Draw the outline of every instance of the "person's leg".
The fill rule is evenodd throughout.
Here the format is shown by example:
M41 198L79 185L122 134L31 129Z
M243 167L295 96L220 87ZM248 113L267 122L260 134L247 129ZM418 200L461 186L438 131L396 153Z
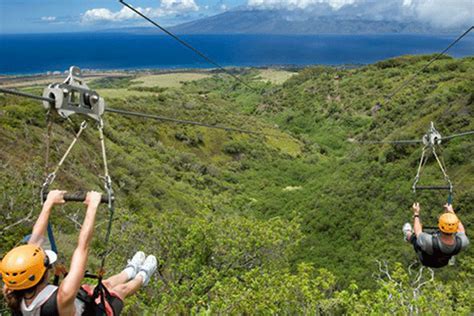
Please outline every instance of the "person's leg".
M140 251L135 253L132 259L128 261L126 268L120 273L113 276L103 281L103 283L108 289L112 289L120 284L124 284L130 280L134 279L145 259L145 254Z
M112 292L116 294L122 299L124 299L134 294L142 287L143 283L143 278L141 275L137 275L134 279L124 284L119 284L113 288L112 287Z
M117 285L126 283L129 279L129 275L124 271L123 271L118 274L114 275L103 281L103 283L108 289L112 289L117 286Z
M157 261L155 256L151 255L146 258L143 264L140 268L140 271L136 275L134 279L124 284L120 284L112 288L112 291L116 293L120 297L123 299L137 292L139 288L148 284L151 278L157 267Z

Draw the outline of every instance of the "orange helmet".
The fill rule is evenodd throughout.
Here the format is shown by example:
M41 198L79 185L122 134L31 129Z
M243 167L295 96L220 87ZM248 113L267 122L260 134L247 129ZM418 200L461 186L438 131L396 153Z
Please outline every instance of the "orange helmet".
M455 214L451 213L443 213L439 218L438 226L442 233L443 232L449 234L457 232L459 221L458 217Z
M41 247L34 245L23 245L13 249L7 253L0 263L0 273L4 283L10 290L21 290L30 288L39 283L49 266L55 261L57 257L55 253L48 250L44 251Z

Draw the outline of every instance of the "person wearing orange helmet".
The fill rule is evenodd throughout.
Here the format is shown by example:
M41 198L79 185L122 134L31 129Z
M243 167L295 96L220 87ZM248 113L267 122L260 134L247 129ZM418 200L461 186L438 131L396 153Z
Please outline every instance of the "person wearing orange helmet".
M412 244L422 264L428 267L438 268L446 266L452 257L456 255L463 250L469 245L469 241L466 235L464 226L455 213L451 204L444 205L445 211L438 219L438 231L432 234L424 233L420 219L420 204L415 202L412 207L413 210L414 230L409 223L405 223L402 229L406 240Z
M152 255L145 258L145 254L140 251L136 253L122 272L107 279L103 283L107 291L107 297L94 300L91 287L87 285L80 285L86 271L87 259L94 228L96 213L101 200L101 194L96 192L88 192L84 202L87 206L85 218L78 239L78 244L72 256L69 272L59 286L49 285L49 269L58 257L54 252L42 249L42 245L53 206L64 203L64 191L55 190L49 193L41 212L35 224L28 244L17 247L8 252L2 259L0 263L0 275L4 284L3 293L7 303L13 315L30 315L34 316L51 315L96 315L101 302L101 314L112 315L119 315L123 306L123 300L136 292L139 288L148 283L157 266L156 258Z

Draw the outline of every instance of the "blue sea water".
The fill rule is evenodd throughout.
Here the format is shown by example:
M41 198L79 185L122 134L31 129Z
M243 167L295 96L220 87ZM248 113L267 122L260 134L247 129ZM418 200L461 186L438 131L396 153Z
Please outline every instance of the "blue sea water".
M30 74L51 71L63 71L74 65L86 69L133 69L156 68L166 69L175 68L214 68L194 53L166 35L141 35L121 33L65 33L63 34L30 34L0 35L0 74ZM457 36L398 35L322 35L300 36L260 35L195 35L183 36L184 39L218 63L224 66L239 66L306 65L322 64L327 65L356 64L366 64L405 54L428 54L441 51ZM474 56L474 36L468 36L450 50L449 54L455 57Z

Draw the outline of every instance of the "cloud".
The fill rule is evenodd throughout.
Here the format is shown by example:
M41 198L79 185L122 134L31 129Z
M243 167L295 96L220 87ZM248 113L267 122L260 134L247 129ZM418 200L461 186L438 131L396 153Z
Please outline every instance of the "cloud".
M99 8L87 10L82 17L82 22L87 23L92 23L102 21L115 22L133 19L137 17L135 13L124 6L120 11L114 12L108 9L104 8ZM143 8L136 8L141 12L145 14L151 15L152 8L141 9ZM155 17L157 12L154 12Z
M466 26L474 22L474 0L404 0L403 5L411 10L419 20L430 23L435 26L440 27L451 27Z
M151 18L153 18L193 11L197 11L200 9L193 0L162 0L159 8L145 8L137 7L136 9L140 12ZM82 16L81 21L84 23L111 22L120 22L122 21L140 19L131 9L124 7L119 11L115 12L105 8L98 8L87 10Z
M56 17L54 16L43 16L42 18L41 16L41 21L48 22L52 22L56 21Z
M161 2L161 6L164 10L175 11L197 11L199 8L196 3L192 0L162 0Z

